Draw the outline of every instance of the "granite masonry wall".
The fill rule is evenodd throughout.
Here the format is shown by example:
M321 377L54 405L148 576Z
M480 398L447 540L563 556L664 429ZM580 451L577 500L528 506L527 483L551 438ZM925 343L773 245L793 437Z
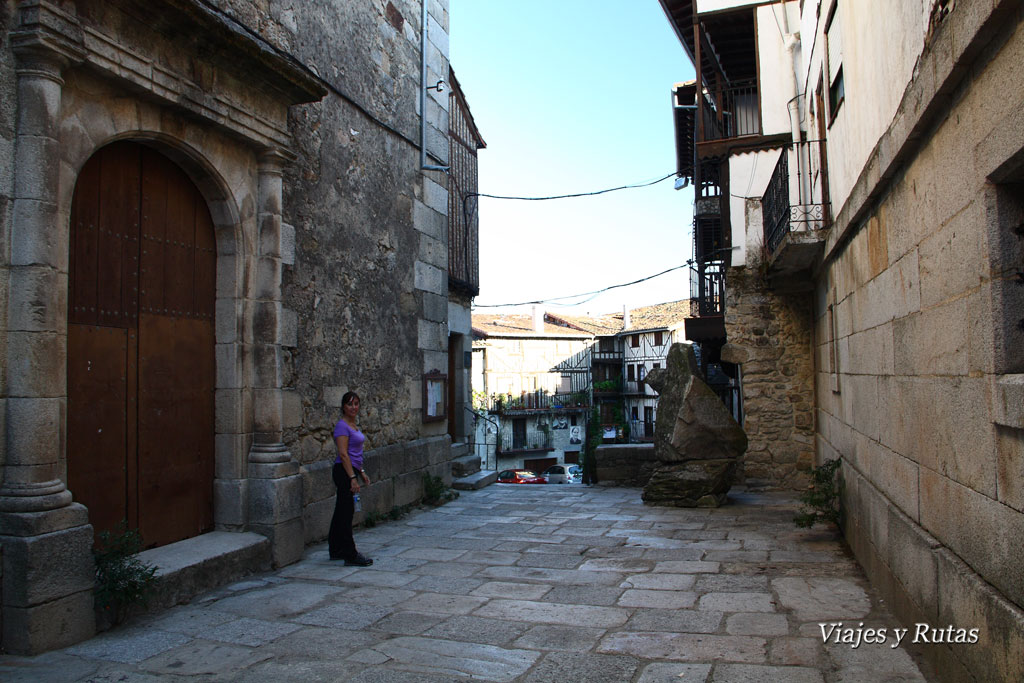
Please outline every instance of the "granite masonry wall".
M768 290L758 270L750 267L732 267L727 272L726 332L729 342L723 349L722 360L740 364L742 371L742 398L744 410L744 427L749 443L737 478L749 485L799 489L806 486L814 455L814 368L812 352L812 310L810 294L779 295Z
M815 281L814 307L818 462L842 456L844 531L859 561L904 623L979 629L978 643L969 646L935 644L926 649L944 680L1024 680L1024 580L1019 549L1024 527L1024 303L1020 274L1024 268L1024 75L1024 9L1019 2L957 3L926 46L894 121L880 139L826 241L824 266Z

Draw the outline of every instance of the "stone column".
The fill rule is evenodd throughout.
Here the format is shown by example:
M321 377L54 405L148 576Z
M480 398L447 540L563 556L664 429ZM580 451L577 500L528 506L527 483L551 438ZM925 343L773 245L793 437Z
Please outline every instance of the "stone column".
M253 443L249 455L249 528L271 539L273 563L278 567L301 559L304 546L302 519L302 484L299 467L282 441L283 427L281 321L282 316L281 283L282 167L293 158L282 150L272 149L263 153L259 160L259 191L257 217L258 236L253 263L255 282L250 308L251 342L254 384L253 391Z
M17 64L17 107L10 279L7 307L6 374L7 396L3 403L3 485L0 489L0 543L3 555L2 606L2 646L7 652L34 653L68 645L89 637L96 631L93 604L94 567L91 554L93 535L85 507L75 503L62 478L66 476L65 446L68 226L58 207L59 115L63 85L62 72L69 62L66 52L53 49L33 32L12 35Z

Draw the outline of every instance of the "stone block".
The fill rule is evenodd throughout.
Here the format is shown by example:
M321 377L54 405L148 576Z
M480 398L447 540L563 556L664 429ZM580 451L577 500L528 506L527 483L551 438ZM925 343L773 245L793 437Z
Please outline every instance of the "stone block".
M0 514L0 536L27 537L35 537L50 533L84 526L89 523L87 509L79 503L72 503L55 509L36 512L21 512Z
M90 588L43 604L26 607L4 606L2 627L4 650L11 654L31 655L68 646L90 638L95 634L94 591Z
M1015 428L997 428L996 442L997 450L997 488L1001 502L1020 512L1024 513L1024 430Z
M253 296L258 299L272 301L279 300L282 277L282 265L280 259L275 257L261 257L256 260L255 275L253 285Z
M14 164L18 171L14 177L14 198L25 199L55 202L59 179L60 142L50 137L25 135L19 135L16 142ZM56 225L37 225L33 231L35 239L46 239L45 233ZM55 263L52 261L44 260L37 263Z
M306 505L303 510L303 521L304 543L309 545L321 542L327 538L335 506L334 497L327 499L319 500Z
M448 321L448 302L445 297L434 293L423 292L423 318L427 321L437 323L444 323Z
M292 266L295 264L296 246L296 235L294 226L286 223L281 223L281 260L284 265Z
M11 293L7 330L14 331L66 333L68 278L66 273L47 266L26 266L10 268L8 288Z
M321 500L332 499L336 493L336 488L333 481L332 475L334 464L333 460L321 460L300 467L300 475L303 481L303 505L308 505Z
M297 314L294 310L286 309L282 309L278 323L278 340L281 345L285 347L293 348L298 346L298 318Z
M273 567L281 567L295 562L301 559L305 545L304 540L303 519L301 515L299 517L274 525L254 524L250 525L251 530L264 536L270 541L270 553Z
M245 477L247 473L248 459L252 438L247 434L215 434L215 477L226 479L236 479Z
M447 283L444 271L436 267L421 261L417 261L414 265L415 276L414 279L414 285L417 289L440 295L447 295Z
M231 433L244 433L252 431L252 392L244 389L216 389L215 394L215 431L220 434Z
M36 536L10 536L0 537L0 543L3 547L3 598L5 610L10 606L27 608L58 600L82 591L91 591L95 580L95 566L90 552L93 542L93 528L89 524L75 527L54 531Z
M439 240L444 240L447 236L447 207L442 211L436 210L419 201L415 201L413 205L413 225L416 230L424 234Z
M436 323L427 321L422 319L418 321L418 338L417 340L418 348L438 351L446 349L448 336L446 323Z
M992 421L997 424L1018 429L1024 429L1024 374L1016 374L1012 375L1004 375L993 378L991 391L992 395Z
M5 466L56 464L63 448L62 433L62 419L66 411L65 398L30 398L8 397L6 414L7 442Z
M243 374L243 368L241 360L241 347L236 344L219 344L215 344L216 379L216 388L221 389L236 389L244 387L247 383Z
M394 490L394 506L401 506L413 504L421 500L423 496L423 477L425 470L421 470L404 473L392 478Z
M958 628L979 628L978 642L972 645L957 647L952 652L978 680L1008 681L1024 679L1024 612L1019 606L991 587L953 553L945 549L937 551L938 582L943 588L940 592L937 625L951 625Z
M239 323L242 319L241 313L242 307L239 301L231 298L217 298L215 305L215 331L217 344L235 344L240 340L239 329Z
M301 517L301 509L303 497L303 484L301 476L297 474L273 479L250 478L248 495L249 499L249 523L256 525L275 526Z
M8 331L7 336L8 382L12 391L24 396L56 398L66 396L66 377L67 335L51 332L38 332Z
M443 186L428 177L423 175L423 201L426 206L443 216L447 216L448 208L448 190ZM437 238L443 241L444 237L439 235Z
M215 524L219 527L225 528L240 528L246 524L248 516L248 479L228 479L216 478L213 483Z
M959 376L968 374L968 355L969 335L967 327L969 316L965 298L961 298L893 321L894 350L894 372L901 375L940 375Z
M930 623L938 623L938 597L939 589L935 551L941 545L909 518L894 508L889 508L887 546L875 546L888 554L885 560L892 572L900 581L904 590L920 612L927 616Z
M1024 604L1024 568L1015 554L1006 552L1005 548L1014 547L1016 540L1024 536L1024 515L988 497L961 485L936 472L921 468L921 525L952 551L969 563L974 571L1017 604Z
M253 409L253 431L275 432L279 430L283 424L283 416L282 393L281 389L275 388L260 388L252 391Z

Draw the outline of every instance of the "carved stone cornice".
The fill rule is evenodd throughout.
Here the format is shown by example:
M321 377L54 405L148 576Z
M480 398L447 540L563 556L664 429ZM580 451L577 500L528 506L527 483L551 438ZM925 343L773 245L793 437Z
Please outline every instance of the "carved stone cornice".
M211 6L192 0L104 0L95 13L81 16L48 0L21 0L18 27L11 34L12 49L19 59L19 72L58 79L67 66L88 65L96 73L130 84L133 90L205 120L261 148L287 148L290 144L286 109L294 104L319 100L328 92L318 76L287 54L275 48L256 33ZM228 77L205 80L196 70L205 67L208 72L225 73ZM190 58L179 62L167 56L184 54ZM124 37L136 31L133 41Z

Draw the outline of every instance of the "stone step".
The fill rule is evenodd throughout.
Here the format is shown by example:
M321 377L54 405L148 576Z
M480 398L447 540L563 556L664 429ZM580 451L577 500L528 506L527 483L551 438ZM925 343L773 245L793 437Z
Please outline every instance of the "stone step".
M492 470L485 470L453 481L453 488L461 490L474 490L483 488L493 483L497 480L497 472Z
M451 443L451 457L454 459L463 457L470 454L469 444L464 442Z
M452 460L452 477L459 478L479 472L481 468L480 457L476 455L465 455Z
M149 602L149 610L164 609L187 602L196 595L255 573L269 571L272 565L270 541L265 537L252 532L211 531L205 534L140 553L138 558L145 563L155 566L157 582L154 593Z

